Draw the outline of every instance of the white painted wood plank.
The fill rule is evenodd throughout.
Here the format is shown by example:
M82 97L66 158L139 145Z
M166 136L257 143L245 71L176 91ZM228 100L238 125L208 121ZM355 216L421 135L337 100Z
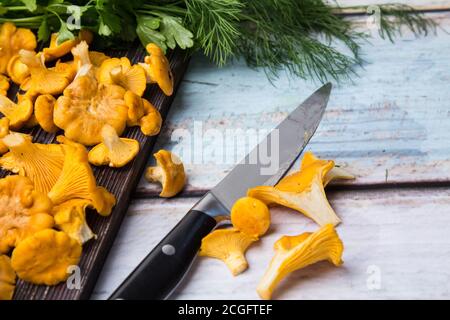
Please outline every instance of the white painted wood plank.
M363 69L358 69L359 77L354 77L354 83L344 83L335 86L323 121L308 147L320 157L334 159L339 163L348 166L358 177L353 184L371 184L430 181L448 181L450 168L450 151L447 134L450 130L450 34L438 30L438 34L416 39L408 32L394 43L376 38L362 47L367 63ZM175 149L183 157L189 177L187 192L200 193L218 183L241 157L257 143L244 136L234 145L231 139L224 138L226 144L211 138L212 128L224 137L227 129L262 129L268 131L273 128L304 99L320 85L297 79L290 79L283 74L272 86L262 71L250 70L241 60L229 66L219 69L198 54L193 59L169 115L168 120L155 148ZM450 31L450 13L429 14L441 23L442 27ZM172 132L187 129L193 140L171 141ZM158 194L158 188L142 181L137 193ZM195 122L203 135L204 142L194 134ZM203 143L203 148L191 148L195 143Z
M344 265L340 268L335 268L326 263L321 263L296 272L282 283L273 298L282 299L450 299L450 271L447 267L450 263L450 215L450 189L410 190L398 191L336 192L329 194L332 205L344 222L337 229L345 244ZM234 278L220 261L207 258L198 258L187 281L178 289L174 299L257 299L255 288L273 254L272 245L282 235L293 235L318 229L316 225L300 214L284 208L272 208L272 229L261 241L249 249L247 256L250 266L246 272ZM177 222L197 199L192 197L182 199L137 201L131 207L112 249L92 298L99 299L106 298L148 252ZM381 280L379 290L367 285L371 280L370 273L375 271L379 273Z

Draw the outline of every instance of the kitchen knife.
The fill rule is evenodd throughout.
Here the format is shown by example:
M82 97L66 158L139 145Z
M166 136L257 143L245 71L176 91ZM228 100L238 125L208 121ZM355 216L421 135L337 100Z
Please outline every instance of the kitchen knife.
M164 299L168 297L186 274L200 247L202 238L212 231L220 221L228 220L231 207L238 198L245 196L248 188L260 185L275 185L293 165L316 130L324 113L332 87L329 83L319 89L292 112L260 143L217 185L200 200L195 205L171 231L147 256L116 290L109 299L129 300L148 299Z

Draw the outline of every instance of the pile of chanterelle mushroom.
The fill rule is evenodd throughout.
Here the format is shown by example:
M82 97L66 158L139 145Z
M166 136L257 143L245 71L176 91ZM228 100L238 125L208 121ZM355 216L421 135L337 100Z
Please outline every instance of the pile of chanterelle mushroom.
M58 43L58 34L53 34L48 48L36 53L37 42L32 30L17 28L12 23L4 23L0 28L0 111L3 116L0 121L0 167L14 174L0 180L0 300L12 298L17 277L32 284L55 285L66 280L69 275L68 268L78 264L82 250L82 245L96 236L87 225L85 217L87 208L91 208L103 216L109 216L116 201L115 196L103 187L98 186L90 165L100 166L121 167L129 163L138 154L140 146L137 140L120 137L127 127L139 126L144 135L151 136L159 133L162 121L160 113L149 101L142 97L147 85L156 83L167 96L173 93L173 81L168 60L160 48L151 42L146 48L148 54L143 62L133 65L127 57L111 58L100 52L88 51L94 36L88 31L82 29L77 38ZM160 196L170 197L178 193L185 183L184 167L177 157L164 149L154 154L158 165L147 169L146 178L151 181L158 181L164 186ZM22 133L21 129L39 126L48 133L62 133L53 144L34 143L32 136ZM14 102L7 97L11 81L21 87Z

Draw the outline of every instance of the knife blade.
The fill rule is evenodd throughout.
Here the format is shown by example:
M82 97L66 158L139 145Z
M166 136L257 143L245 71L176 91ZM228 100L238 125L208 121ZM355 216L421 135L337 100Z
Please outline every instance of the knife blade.
M260 185L275 185L291 167L303 150L317 129L325 111L331 91L332 85L328 83L320 88L295 109L264 139L211 190L201 199L197 203L172 230L147 256L114 292L109 299L127 300L132 299L165 299L171 294L187 272L199 249L202 238L210 232L222 221L228 218L231 207L238 198L245 196L248 188Z
M293 111L262 141L238 164L233 168L231 172L210 191L223 205L229 211L236 200L245 195L249 188L260 185L275 185L290 168L301 153L318 127L324 113L329 97L331 90L331 84L327 83L315 92ZM264 163L268 152L272 154L268 159L277 163Z

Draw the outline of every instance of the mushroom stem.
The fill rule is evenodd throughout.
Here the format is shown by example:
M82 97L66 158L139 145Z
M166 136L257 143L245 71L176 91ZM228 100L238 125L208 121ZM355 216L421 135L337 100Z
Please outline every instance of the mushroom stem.
M283 279L285 275L279 272L281 266L284 261L281 257L278 261L273 260L269 267L266 271L263 277L259 283L256 290L261 299L266 300L270 300L273 292L278 283Z
M236 276L244 271L248 268L248 264L245 257L243 253L241 252L233 251L235 252L230 252L229 256L225 259L224 260L225 263L233 275L234 276Z
M118 84L120 85L122 82L123 74L123 70L122 66L118 65L120 66L115 67L110 71L110 75L113 82L113 83Z
M164 170L161 167L155 166L151 167L149 167L146 172L145 177L149 182L158 182L163 183L164 174Z
M2 140L5 145L10 148L17 148L16 150L20 150L19 148L28 148L29 146L26 142L26 141L23 135L19 133L11 133L7 135L2 139Z

